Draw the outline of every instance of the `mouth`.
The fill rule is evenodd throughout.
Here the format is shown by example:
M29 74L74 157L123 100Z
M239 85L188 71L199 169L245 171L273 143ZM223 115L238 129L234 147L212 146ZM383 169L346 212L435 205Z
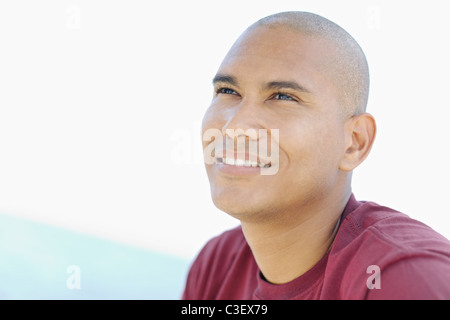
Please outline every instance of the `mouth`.
M252 168L250 167L257 168L269 168L271 167L271 163L266 163L249 160L246 160L238 158L234 159L235 158L216 158L216 163L219 164L224 164L232 166L243 167L247 167Z

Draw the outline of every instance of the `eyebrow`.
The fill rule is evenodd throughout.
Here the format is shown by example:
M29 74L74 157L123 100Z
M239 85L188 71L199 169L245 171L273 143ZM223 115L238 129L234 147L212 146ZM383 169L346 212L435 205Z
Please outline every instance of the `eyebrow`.
M288 89L292 89L298 91L309 93L311 92L303 86L294 81L274 81L266 84L265 89L268 90L272 89L273 90Z
M291 89L307 93L311 91L294 81L272 81L267 83L264 87L265 90L272 90ZM212 80L213 86L217 83L227 83L234 86L238 86L238 81L234 76L223 74L218 74Z
M212 81L213 85L220 82L226 83L230 84L234 86L237 86L238 82L236 78L232 76L228 75L221 74L217 74L213 79Z

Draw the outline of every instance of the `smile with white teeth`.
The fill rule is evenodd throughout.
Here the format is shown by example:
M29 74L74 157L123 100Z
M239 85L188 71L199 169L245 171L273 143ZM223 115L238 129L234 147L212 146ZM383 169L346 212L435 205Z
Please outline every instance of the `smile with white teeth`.
M269 162L269 164L259 163L255 161L249 160L238 159L230 158L217 158L217 163L220 163L230 165L239 166L252 167L256 167L267 168L271 166Z

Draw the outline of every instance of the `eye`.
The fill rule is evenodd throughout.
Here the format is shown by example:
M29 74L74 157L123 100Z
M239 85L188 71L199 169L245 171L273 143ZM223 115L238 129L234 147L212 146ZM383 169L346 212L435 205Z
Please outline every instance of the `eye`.
M277 100L294 101L298 101L290 95L282 93L276 93L273 97L273 99Z
M237 92L229 88L220 88L215 92L218 94L232 94L237 95Z

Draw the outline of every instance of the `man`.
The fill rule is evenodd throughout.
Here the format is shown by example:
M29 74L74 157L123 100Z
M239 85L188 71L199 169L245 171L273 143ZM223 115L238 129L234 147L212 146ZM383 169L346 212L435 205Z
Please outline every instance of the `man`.
M211 187L212 199L217 207L240 220L241 225L209 241L196 258L189 273L183 299L450 299L450 242L427 226L396 211L371 202L358 202L352 193L351 184L352 171L368 156L376 134L376 125L373 117L365 112L369 88L369 73L364 53L352 37L333 22L314 14L302 12L284 12L261 19L247 29L234 44L223 61L214 79L214 97L204 117L202 126L205 155L206 168Z

